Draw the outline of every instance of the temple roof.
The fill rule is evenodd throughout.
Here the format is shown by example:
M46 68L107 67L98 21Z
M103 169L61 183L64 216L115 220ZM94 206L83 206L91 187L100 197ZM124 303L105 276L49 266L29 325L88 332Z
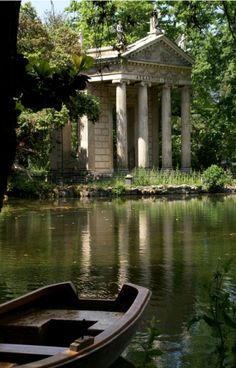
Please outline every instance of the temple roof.
M160 84L167 83L175 85L191 85L191 75L192 65L194 61L183 49L173 42L160 30L156 30L152 32L149 32L147 36L129 45L123 50L115 50L114 47L103 47L99 49L91 49L87 51L87 54L93 57L96 61L94 67L88 71L90 82L109 81L115 82L120 80L135 81L147 81L154 84Z
M128 45L125 51L119 52L112 47L103 47L99 49L90 49L86 52L97 60L104 61L104 62L109 60L114 62L115 60L125 59L128 61L139 62L155 64L180 65L184 66L191 67L194 61L190 56L175 43L170 40L166 37L164 33L161 32L157 33L152 33L141 39L132 44Z

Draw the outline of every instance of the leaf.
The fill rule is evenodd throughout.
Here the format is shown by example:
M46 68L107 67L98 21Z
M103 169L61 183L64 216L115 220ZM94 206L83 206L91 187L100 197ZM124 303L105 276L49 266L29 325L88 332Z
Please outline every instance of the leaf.
M223 314L224 320L224 321L226 324L227 325L232 328L236 329L236 322L226 313Z
M94 64L94 60L91 56L85 55L83 59L83 70L86 70L91 68Z
M33 65L33 68L36 73L40 76L45 78L50 77L51 77L53 73L51 68L49 62L45 60L41 60L38 63Z
M202 318L210 327L216 327L219 323L214 319L206 315L203 315Z
M90 56L88 56L84 54L80 55L76 54L73 54L72 57L73 63L77 72L79 72L85 70L86 70L92 67L94 63L94 59Z
M23 105L20 101L16 101L15 105L15 109L21 112L24 110L24 106Z
M162 355L163 353L160 349L156 348L152 349L151 348L148 352L148 356L153 357L157 357Z
M201 316L196 316L192 318L188 321L187 326L188 331L195 323L199 322L202 318Z
M82 55L74 54L72 56L72 60L74 65L78 72L80 70L83 58Z

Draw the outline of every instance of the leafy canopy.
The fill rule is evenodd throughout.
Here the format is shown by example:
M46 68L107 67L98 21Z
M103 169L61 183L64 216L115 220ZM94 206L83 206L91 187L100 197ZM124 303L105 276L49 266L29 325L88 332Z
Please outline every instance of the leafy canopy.
M18 150L17 159L27 166L31 162L37 160L39 165L44 165L49 158L51 131L59 125L65 124L69 119L77 123L78 117L86 113L90 116L92 121L98 120L99 112L99 104L95 97L79 92L85 89L89 78L83 72L93 65L93 59L85 54L81 49L77 33L69 27L63 17L49 14L46 23L42 23L31 4L27 3L21 7L18 41L18 55L17 87L15 95L17 99L16 107L21 114L18 120L17 136L18 140Z

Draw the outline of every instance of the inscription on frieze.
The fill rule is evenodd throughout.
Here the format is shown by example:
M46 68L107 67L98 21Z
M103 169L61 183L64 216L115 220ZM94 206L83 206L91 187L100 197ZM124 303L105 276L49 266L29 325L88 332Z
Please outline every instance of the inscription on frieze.
M136 80L145 81L150 81L154 79L150 76L148 75L136 75Z

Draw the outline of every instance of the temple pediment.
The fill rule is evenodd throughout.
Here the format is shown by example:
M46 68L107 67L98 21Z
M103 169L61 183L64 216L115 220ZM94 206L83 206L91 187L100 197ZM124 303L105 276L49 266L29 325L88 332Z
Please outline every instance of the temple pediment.
M122 57L128 60L136 62L140 62L148 64L171 65L184 66L191 67L193 61L191 57L179 47L162 34L157 35L152 35L148 36L129 46L128 50L126 52L122 53Z
M91 82L96 82L101 80L114 81L122 79L125 80L139 81L147 80L152 83L157 84L167 83L175 85L191 85L191 72L193 60L185 51L174 42L170 40L160 31L156 30L145 37L130 45L128 45L126 51L120 52L111 47L105 47L100 49L98 58L98 51L95 49L91 49L88 54L96 58L97 63L88 73L91 77ZM99 73L97 67L99 65Z

